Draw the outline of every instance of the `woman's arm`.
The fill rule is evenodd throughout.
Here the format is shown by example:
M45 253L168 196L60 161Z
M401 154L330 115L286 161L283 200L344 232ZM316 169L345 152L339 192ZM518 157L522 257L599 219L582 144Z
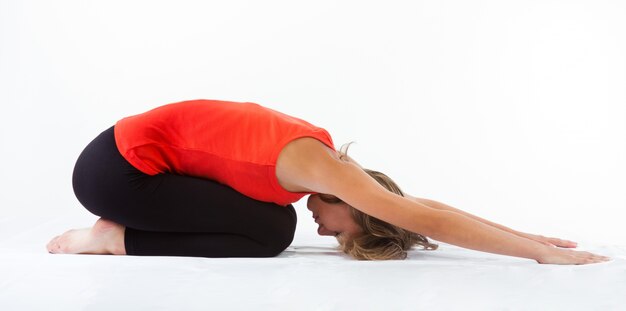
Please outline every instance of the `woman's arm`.
M422 234L439 241L470 249L504 255L533 259L540 263L567 264L584 264L604 261L610 258L586 252L551 247L532 240L524 238L452 211L435 209L423 204L398 195L387 190L373 179L356 164L340 160L323 153L311 153L305 166L309 169L300 171L292 177L301 186L316 192L335 195L348 204L367 214L410 231Z
M531 240L523 238L483 223L458 213L431 208L423 204L395 194L386 190L359 167L353 163L332 159L320 159L316 163L310 177L300 181L301 185L316 192L332 194L338 197L348 204L372 216L410 231L425 235L436 240L470 249L518 257L540 260L547 246Z
M539 242L545 245L568 247L575 247L577 243L570 241L554 238L550 238L539 235L535 235L517 231L502 225L490 221L471 214L455 208L440 202L428 199L414 197L404 192L405 197L416 202L421 203L431 208L442 210L452 211L491 226L510 233ZM347 161L353 163L362 169L363 168L359 163L346 154Z
M405 193L405 197L414 201L418 202L435 209L444 210L455 212L483 223L507 232L523 237L522 235L523 233L509 228L505 226L495 223L471 214L440 202L428 199L414 197L410 195Z
M572 241L532 234L514 230L505 226L498 224L463 211L440 202L428 199L414 197L405 193L405 197L433 208L455 212L471 218L504 231L509 232L518 236L536 241L545 245L552 246L556 246L568 248L575 248L578 244Z
M548 246L555 246L567 248L577 248L577 242L551 237L546 237L541 235L537 235L514 230L505 226L501 225L468 213L437 201L427 199L414 197L408 194L404 193L405 197L428 206L429 207L441 210L445 210L455 212L483 223L499 229L516 235L525 238L535 241ZM346 154L345 156L347 161L353 163L362 169L363 167L355 160Z

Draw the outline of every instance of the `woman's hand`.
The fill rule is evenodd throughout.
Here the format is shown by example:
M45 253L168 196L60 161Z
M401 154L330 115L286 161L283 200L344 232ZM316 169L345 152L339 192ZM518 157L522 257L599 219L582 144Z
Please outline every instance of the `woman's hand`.
M560 249L563 248L573 248L577 247L577 242L550 237L519 232L515 234L535 241L550 247L546 247L544 252L540 258L535 261L541 264L586 264L602 262L610 260L609 257L599 255L584 251L579 251L567 249Z
M607 261L611 259L608 257L599 255L584 251L579 251L567 249L563 249L554 247L546 247L544 252L536 261L541 264L586 264L597 263Z
M554 247L573 248L577 248L577 243L573 241L565 240L551 237L547 237L540 235L528 234L530 233L517 232L516 234L523 237L533 240L545 245Z

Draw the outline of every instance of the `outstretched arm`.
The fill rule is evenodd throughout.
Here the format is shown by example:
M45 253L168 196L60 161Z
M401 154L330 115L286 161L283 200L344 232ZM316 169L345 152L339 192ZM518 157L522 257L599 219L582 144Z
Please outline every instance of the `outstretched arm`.
M602 257L586 252L556 249L481 222L457 212L432 208L426 205L395 194L388 191L368 175L356 164L335 159L320 157L311 167L309 174L301 175L298 181L300 185L315 192L332 194L338 197L348 204L367 214L410 231L422 234L436 240L470 249L498 254L534 259L541 263L588 263L600 261Z
M576 248L577 243L572 241L538 235L517 231L502 225L498 224L463 211L440 202L428 199L414 197L405 193L405 197L433 208L441 210L446 210L458 213L491 226L518 236L536 241L545 245L572 248Z
M414 201L435 209L451 211L460 214L496 228L516 235L525 238L538 242L545 245L572 248L576 248L577 243L572 241L551 237L546 237L541 235L537 235L514 230L505 226L501 225L479 217L445 204L443 203L428 199L414 197L404 192L404 196ZM347 155L346 154L347 161L357 165L360 169L364 168L356 161Z
M574 248L578 245L576 242L526 233L514 230L460 210L445 204L432 200L414 197L405 193L405 197L433 208L458 213L475 220L499 229L516 235L525 238L535 241L547 246L552 247L556 246L570 248ZM605 256L600 256L587 252L572 251L553 249L545 252L543 256L536 262L543 263L568 264L581 264L592 263L610 260L610 258Z
M521 232L512 229L496 223L487 220L471 214L455 208L440 202L428 199L414 197L410 195L405 193L405 197L411 200L418 202L435 209L451 211L465 216L489 225L499 229L519 236Z

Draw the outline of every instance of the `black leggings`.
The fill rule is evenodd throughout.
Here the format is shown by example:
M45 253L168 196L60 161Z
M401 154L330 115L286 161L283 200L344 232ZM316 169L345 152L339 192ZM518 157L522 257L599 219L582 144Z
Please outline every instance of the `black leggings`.
M200 257L272 257L278 255L291 244L294 236L297 219L293 205L282 206L252 199L227 186L212 180L173 174L159 174L151 176L141 172L124 159L118 151L114 137L114 127L110 127L94 139L81 153L75 165L72 181L75 194L82 205L93 214L126 226L124 241L127 255L195 256Z

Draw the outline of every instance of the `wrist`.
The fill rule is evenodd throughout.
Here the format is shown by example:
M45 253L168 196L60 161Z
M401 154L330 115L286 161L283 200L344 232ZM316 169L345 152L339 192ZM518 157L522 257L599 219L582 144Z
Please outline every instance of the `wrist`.
M541 263L547 257L545 256L549 256L550 252L552 252L554 248L540 243L537 243L536 250L534 253L533 259Z

